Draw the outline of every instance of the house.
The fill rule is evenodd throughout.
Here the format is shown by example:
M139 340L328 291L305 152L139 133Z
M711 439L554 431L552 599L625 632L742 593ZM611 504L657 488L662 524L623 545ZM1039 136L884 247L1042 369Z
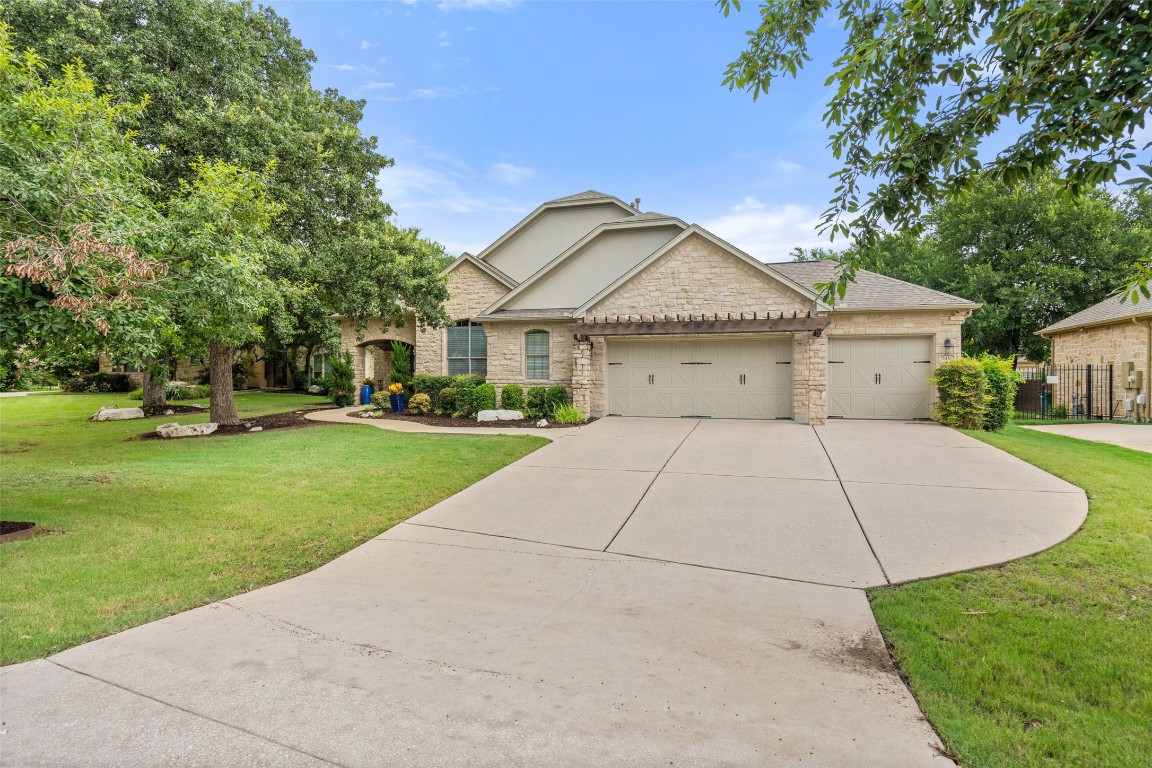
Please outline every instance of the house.
M591 191L546 202L475 256L466 253L446 268L451 296L445 306L456 325L446 329L416 329L414 322L387 328L377 320L359 332L350 320L341 320L343 345L352 351L358 381L370 366L373 375L385 376L389 362L383 353L395 339L413 346L415 371L433 374L483 373L498 389L509 383L531 386L561 384L570 389L574 404L586 413L673 417L692 416L793 420L818 425L830 418L928 419L934 394L929 378L938 361L959 354L962 323L978 305L966 300L873 273L861 272L834 309L821 301L813 284L834 278L836 266L833 262L762 263L701 227L668 215L643 213L615 197Z
M237 360L244 363L247 369L246 387L262 389L290 388L294 386L291 369L286 361L268 359L260 347L254 347L237 354ZM176 361L174 380L195 383L207 378L207 359L180 358ZM98 362L100 373L126 373L133 387L140 387L143 383L143 373L138 366L116 363L106 355L100 355ZM326 354L318 353L313 356L310 378L318 378L324 374L329 358Z
M1051 342L1051 359L1054 365L1094 366L1098 382L1111 365L1111 378L1104 389L1112 392L1107 413L1133 418L1149 419L1149 379L1152 374L1152 299L1142 297L1136 302L1122 300L1120 296L1113 296L1037 332Z

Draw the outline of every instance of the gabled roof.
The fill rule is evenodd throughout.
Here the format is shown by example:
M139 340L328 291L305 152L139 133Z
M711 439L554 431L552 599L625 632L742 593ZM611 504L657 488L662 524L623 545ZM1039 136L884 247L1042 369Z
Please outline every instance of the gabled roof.
M1078 329L1083 327L1105 325L1117 322L1124 322L1145 317L1152 318L1152 298L1141 297L1135 302L1121 300L1122 294L1117 294L1050 326L1039 331L1040 335L1066 330Z
M631 216L638 213L635 209L618 198L591 190L585 192L549 201L542 204L491 244L484 248L476 258L485 260L537 219L550 210L591 205L613 204L618 206L622 212Z
M694 224L685 228L681 233L575 310L573 314L577 316L583 315L598 303L611 294L665 254L694 234L702 237L775 281L780 283L813 302L816 310L828 310L828 306L820 301L811 287L800 284L787 275L773 269L773 265L768 265L755 259L738 248L699 226Z
M848 284L845 296L835 302L835 311L942 309L976 309L981 305L962 298L866 270L861 269L856 272L855 281ZM811 287L818 283L832 282L838 276L840 267L837 262L829 260L775 263L770 266L798 283Z
M586 235L485 310L480 316L502 317L509 316L510 312L502 312L501 308L543 281L560 267L576 256L595 240L610 232L631 229L677 226L683 229L689 226L678 218L656 214L645 214L604 223L599 225ZM563 308L567 313L571 308Z
M443 274L448 274L464 263L469 263L473 265L510 289L517 287L517 282L503 272L486 262L480 260L471 254L465 252L443 270Z

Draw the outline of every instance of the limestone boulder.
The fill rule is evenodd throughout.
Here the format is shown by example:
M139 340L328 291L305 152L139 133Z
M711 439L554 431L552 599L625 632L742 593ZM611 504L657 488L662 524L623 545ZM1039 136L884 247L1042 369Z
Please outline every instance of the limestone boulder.
M144 418L145 415L142 409L138 407L122 408L109 408L105 407L100 409L90 420L100 422L107 421L126 420Z
M156 428L156 432L163 437L169 438L203 436L215 432L218 428L218 424L213 422L185 425L181 425L177 423L168 423L160 425Z
M482 422L509 421L516 420L520 420L524 418L522 412L516 410L498 409L482 410L477 415L477 421Z

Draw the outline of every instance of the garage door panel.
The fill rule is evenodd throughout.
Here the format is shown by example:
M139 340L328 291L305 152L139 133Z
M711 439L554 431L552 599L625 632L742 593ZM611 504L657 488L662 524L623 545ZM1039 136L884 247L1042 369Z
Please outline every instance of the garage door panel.
M829 341L829 416L845 418L904 419L928 418L932 341L931 337L885 338L864 339L834 338Z
M608 360L611 364L608 376L610 413L651 416L703 416L737 418L790 418L792 392L791 369L790 361L791 341L764 340L653 341L609 342Z

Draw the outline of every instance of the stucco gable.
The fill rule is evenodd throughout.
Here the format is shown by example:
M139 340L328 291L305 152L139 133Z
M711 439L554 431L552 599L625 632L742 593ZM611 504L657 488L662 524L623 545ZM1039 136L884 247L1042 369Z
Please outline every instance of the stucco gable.
M813 300L726 250L698 233L693 232L586 310L585 316L697 313L726 315L730 313L807 312L815 309Z

